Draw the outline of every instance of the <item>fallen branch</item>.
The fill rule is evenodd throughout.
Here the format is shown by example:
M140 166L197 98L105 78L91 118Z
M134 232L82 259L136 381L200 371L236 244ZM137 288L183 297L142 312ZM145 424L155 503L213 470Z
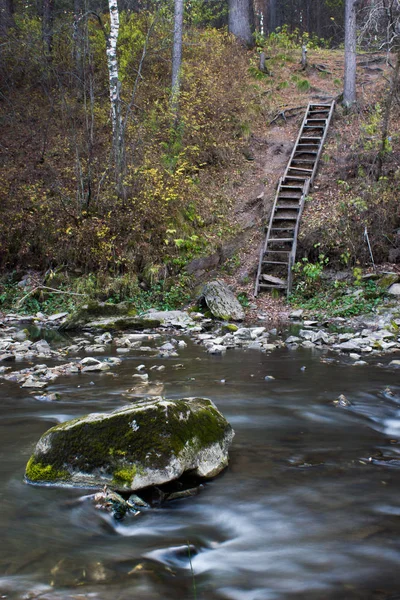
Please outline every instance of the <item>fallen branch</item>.
M273 124L276 121L280 118L281 118L285 121L289 118L296 116L296 113L307 108L304 106L298 106L300 107L296 107L285 109L277 113L277 115L270 121L269 125ZM292 114L287 114L289 113L294 113Z
M71 292L60 290L46 286L43 286L39 285L30 290L30 291L17 302L16 307L19 308L22 304L29 296L33 295L36 291L41 290L48 290L52 292L52 293L63 294L78 296L85 296L85 294Z

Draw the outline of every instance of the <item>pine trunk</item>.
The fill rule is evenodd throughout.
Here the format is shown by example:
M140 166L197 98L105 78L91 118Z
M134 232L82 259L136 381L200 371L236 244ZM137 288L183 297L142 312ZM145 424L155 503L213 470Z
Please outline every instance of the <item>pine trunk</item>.
M345 51L344 74L344 86L343 103L345 107L350 108L356 101L356 8L357 0L346 0L345 11Z
M242 43L251 48L254 44L253 32L254 28L254 16L252 0L229 0L229 31Z

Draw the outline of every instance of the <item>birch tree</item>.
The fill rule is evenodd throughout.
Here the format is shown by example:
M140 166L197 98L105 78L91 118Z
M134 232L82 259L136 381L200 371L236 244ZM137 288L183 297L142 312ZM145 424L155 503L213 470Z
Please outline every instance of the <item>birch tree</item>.
M110 26L110 32L106 39L106 49L109 79L109 89L111 109L111 116L113 136L113 150L118 194L123 192L123 178L125 162L125 158L120 94L121 88L121 83L119 77L118 67L117 46L119 30L119 13L117 0L109 0Z
M180 79L182 63L182 48L183 26L184 0L175 0L174 7L174 35L173 44L172 67L171 98L171 105L175 120L177 116L179 99L180 85Z
M228 22L229 30L240 42L251 48L254 44L253 32L254 28L254 17L252 0L229 0L229 18Z
M345 49L344 72L344 84L343 103L345 107L349 108L356 103L356 17L356 12L357 0L346 0L345 7Z

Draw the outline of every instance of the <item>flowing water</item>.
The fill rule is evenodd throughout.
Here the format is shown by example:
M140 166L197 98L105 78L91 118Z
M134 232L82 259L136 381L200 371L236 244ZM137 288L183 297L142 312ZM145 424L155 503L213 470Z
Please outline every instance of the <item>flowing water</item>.
M279 350L269 355L254 351L233 350L221 357L210 356L190 342L177 360L131 353L115 371L116 377L96 373L63 377L48 389L62 394L59 402L42 402L12 382L0 382L0 598L53 600L75 598L107 600L197 600L400 599L400 384L398 372L372 364L360 368L334 362L321 362L321 354L305 350ZM132 375L138 365L165 364L166 370L150 377L163 384L166 397L210 396L237 431L230 453L230 466L221 476L206 484L198 496L171 502L119 521L96 509L81 490L29 486L23 482L24 467L40 435L53 424L90 412L110 410L128 403L122 392L132 386ZM342 409L331 403L341 393L353 403Z

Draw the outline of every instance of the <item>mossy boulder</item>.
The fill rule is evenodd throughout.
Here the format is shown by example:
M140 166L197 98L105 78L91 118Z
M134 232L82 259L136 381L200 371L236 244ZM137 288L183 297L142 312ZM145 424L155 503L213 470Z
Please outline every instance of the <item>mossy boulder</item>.
M391 287L393 285L398 283L400 279L399 275L396 273L384 273L378 280L378 285L382 288L387 289Z
M242 321L245 316L243 308L233 293L223 281L219 280L215 280L208 283L204 286L203 293L204 300L212 315L217 318L226 321Z
M112 304L93 301L90 302L78 308L72 313L68 317L61 327L62 330L75 330L83 328L117 329L117 330L130 328L141 329L159 327L160 321L154 318L138 317L135 309L133 305L129 303Z
M109 413L92 414L63 423L48 430L40 439L27 465L25 477L28 483L78 487L98 487L106 485L115 490L137 490L148 486L161 484L178 478L188 470L200 477L212 478L228 465L228 449L234 434L232 428L210 399L192 398L169 400L159 397L151 400L142 400Z

